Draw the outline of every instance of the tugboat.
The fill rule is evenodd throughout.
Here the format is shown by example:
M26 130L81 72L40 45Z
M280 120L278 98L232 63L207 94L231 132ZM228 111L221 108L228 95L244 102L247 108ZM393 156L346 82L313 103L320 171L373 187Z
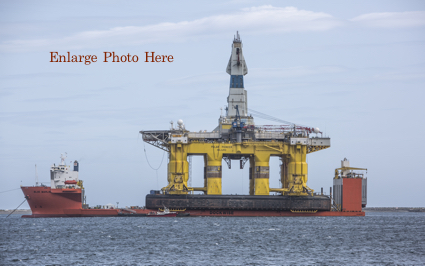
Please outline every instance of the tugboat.
M164 206L164 211L152 211L147 214L147 216L154 217L175 217L177 216L177 212L170 212L168 208Z

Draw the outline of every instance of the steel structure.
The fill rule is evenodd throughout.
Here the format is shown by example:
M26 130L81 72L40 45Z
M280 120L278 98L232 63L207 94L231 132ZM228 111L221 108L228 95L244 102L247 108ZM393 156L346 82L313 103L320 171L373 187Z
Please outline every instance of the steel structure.
M283 195L312 195L312 190L307 187L308 172L306 160L306 155L330 147L330 138L322 136L318 128L307 127L293 124L277 125L255 126L253 117L248 114L248 103L243 76L248 73L242 50L242 43L238 32L233 41L231 55L226 71L231 76L230 81L227 111L225 116L221 115L218 122L218 126L211 132L191 132L185 128L183 121L179 120L178 127L174 128L172 123L170 130L148 131L140 131L144 141L169 153L168 174L168 185L162 189L164 194L187 194L192 191L202 191L208 195L222 195L222 161L224 160L230 169L232 160L239 160L242 169L246 162L250 162L249 187L250 195L268 195L272 192L277 192ZM189 155L200 155L204 157L204 187L192 187L188 186L189 174L189 166L188 159ZM280 172L281 188L269 188L269 160L271 156L279 156L282 161ZM255 111L257 114L266 115Z

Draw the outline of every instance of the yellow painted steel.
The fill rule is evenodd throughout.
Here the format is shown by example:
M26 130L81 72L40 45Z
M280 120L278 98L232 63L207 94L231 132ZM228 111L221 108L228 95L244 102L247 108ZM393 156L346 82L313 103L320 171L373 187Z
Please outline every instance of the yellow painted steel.
M289 210L293 213L315 213L319 210Z
M312 146L308 146L307 154L308 152L308 154L311 153L325 149L329 148L329 146L321 145L316 145Z
M170 148L168 170L168 182L169 182L168 186L162 189L170 194L185 194L189 191L187 187L187 183L189 175L188 175L187 146L181 143L174 144L170 144L169 147Z
M308 172L307 168L306 157L308 150L307 145L299 144L291 145L290 143L279 141L245 141L241 143L204 142L192 140L187 143L169 143L169 148L170 152L168 170L168 180L169 184L162 189L167 193L174 194L186 194L191 191L203 191L209 195L222 195L222 160L223 156L230 157L240 156L249 157L250 165L250 176L249 191L250 195L269 195L270 192L278 192L287 195L301 196L312 193L311 189L307 187ZM188 166L187 155L200 155L204 156L205 169L204 184L204 188L191 188L187 186L188 176ZM282 161L281 178L282 188L269 188L269 164L270 156L276 156L280 157Z
M334 179L339 179L340 177L339 175L339 171L356 170L366 170L367 172L367 168L363 168L349 167L342 167L340 168L336 168L335 171L335 175Z
M290 153L288 168L288 178L287 183L288 181L289 194L296 195L307 195L308 189L306 188L307 178L307 173L308 169L306 161L306 151L307 145L296 144L298 145L289 145L289 155Z
M206 187L189 187L191 188L187 188L191 191L202 191L206 192L207 191Z
M262 151L264 152L258 152L254 154L254 195L268 195L270 194L269 181L269 167L270 153L266 152Z
M78 186L82 189L84 189L83 184L83 180L79 180L77 183L77 187Z
M222 193L222 157L218 157L213 153L207 153L206 179L206 194L211 195L221 195Z

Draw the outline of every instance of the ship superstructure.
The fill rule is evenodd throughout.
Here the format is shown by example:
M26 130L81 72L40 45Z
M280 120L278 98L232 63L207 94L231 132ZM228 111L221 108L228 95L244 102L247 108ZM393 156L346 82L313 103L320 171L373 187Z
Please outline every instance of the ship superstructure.
M345 157L341 162L341 167L336 169L335 170L335 176L333 180L334 199L334 203L336 208L341 211L347 210L356 211L361 211L362 207L366 207L367 201L367 179L364 173L368 169L364 168L350 167L349 159L348 161Z
M52 189L60 188L58 189L65 188L82 188L82 181L79 180L78 176L79 164L76 159L73 164L73 168L65 163L66 157L62 154L60 155L61 161L57 167L56 164L52 165L50 170L51 184Z

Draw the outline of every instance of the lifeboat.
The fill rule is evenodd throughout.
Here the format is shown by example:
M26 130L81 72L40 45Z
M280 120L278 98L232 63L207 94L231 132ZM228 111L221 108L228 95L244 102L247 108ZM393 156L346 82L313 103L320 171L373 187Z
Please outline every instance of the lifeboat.
M76 186L77 182L76 180L67 180L66 179L65 184L75 184Z

